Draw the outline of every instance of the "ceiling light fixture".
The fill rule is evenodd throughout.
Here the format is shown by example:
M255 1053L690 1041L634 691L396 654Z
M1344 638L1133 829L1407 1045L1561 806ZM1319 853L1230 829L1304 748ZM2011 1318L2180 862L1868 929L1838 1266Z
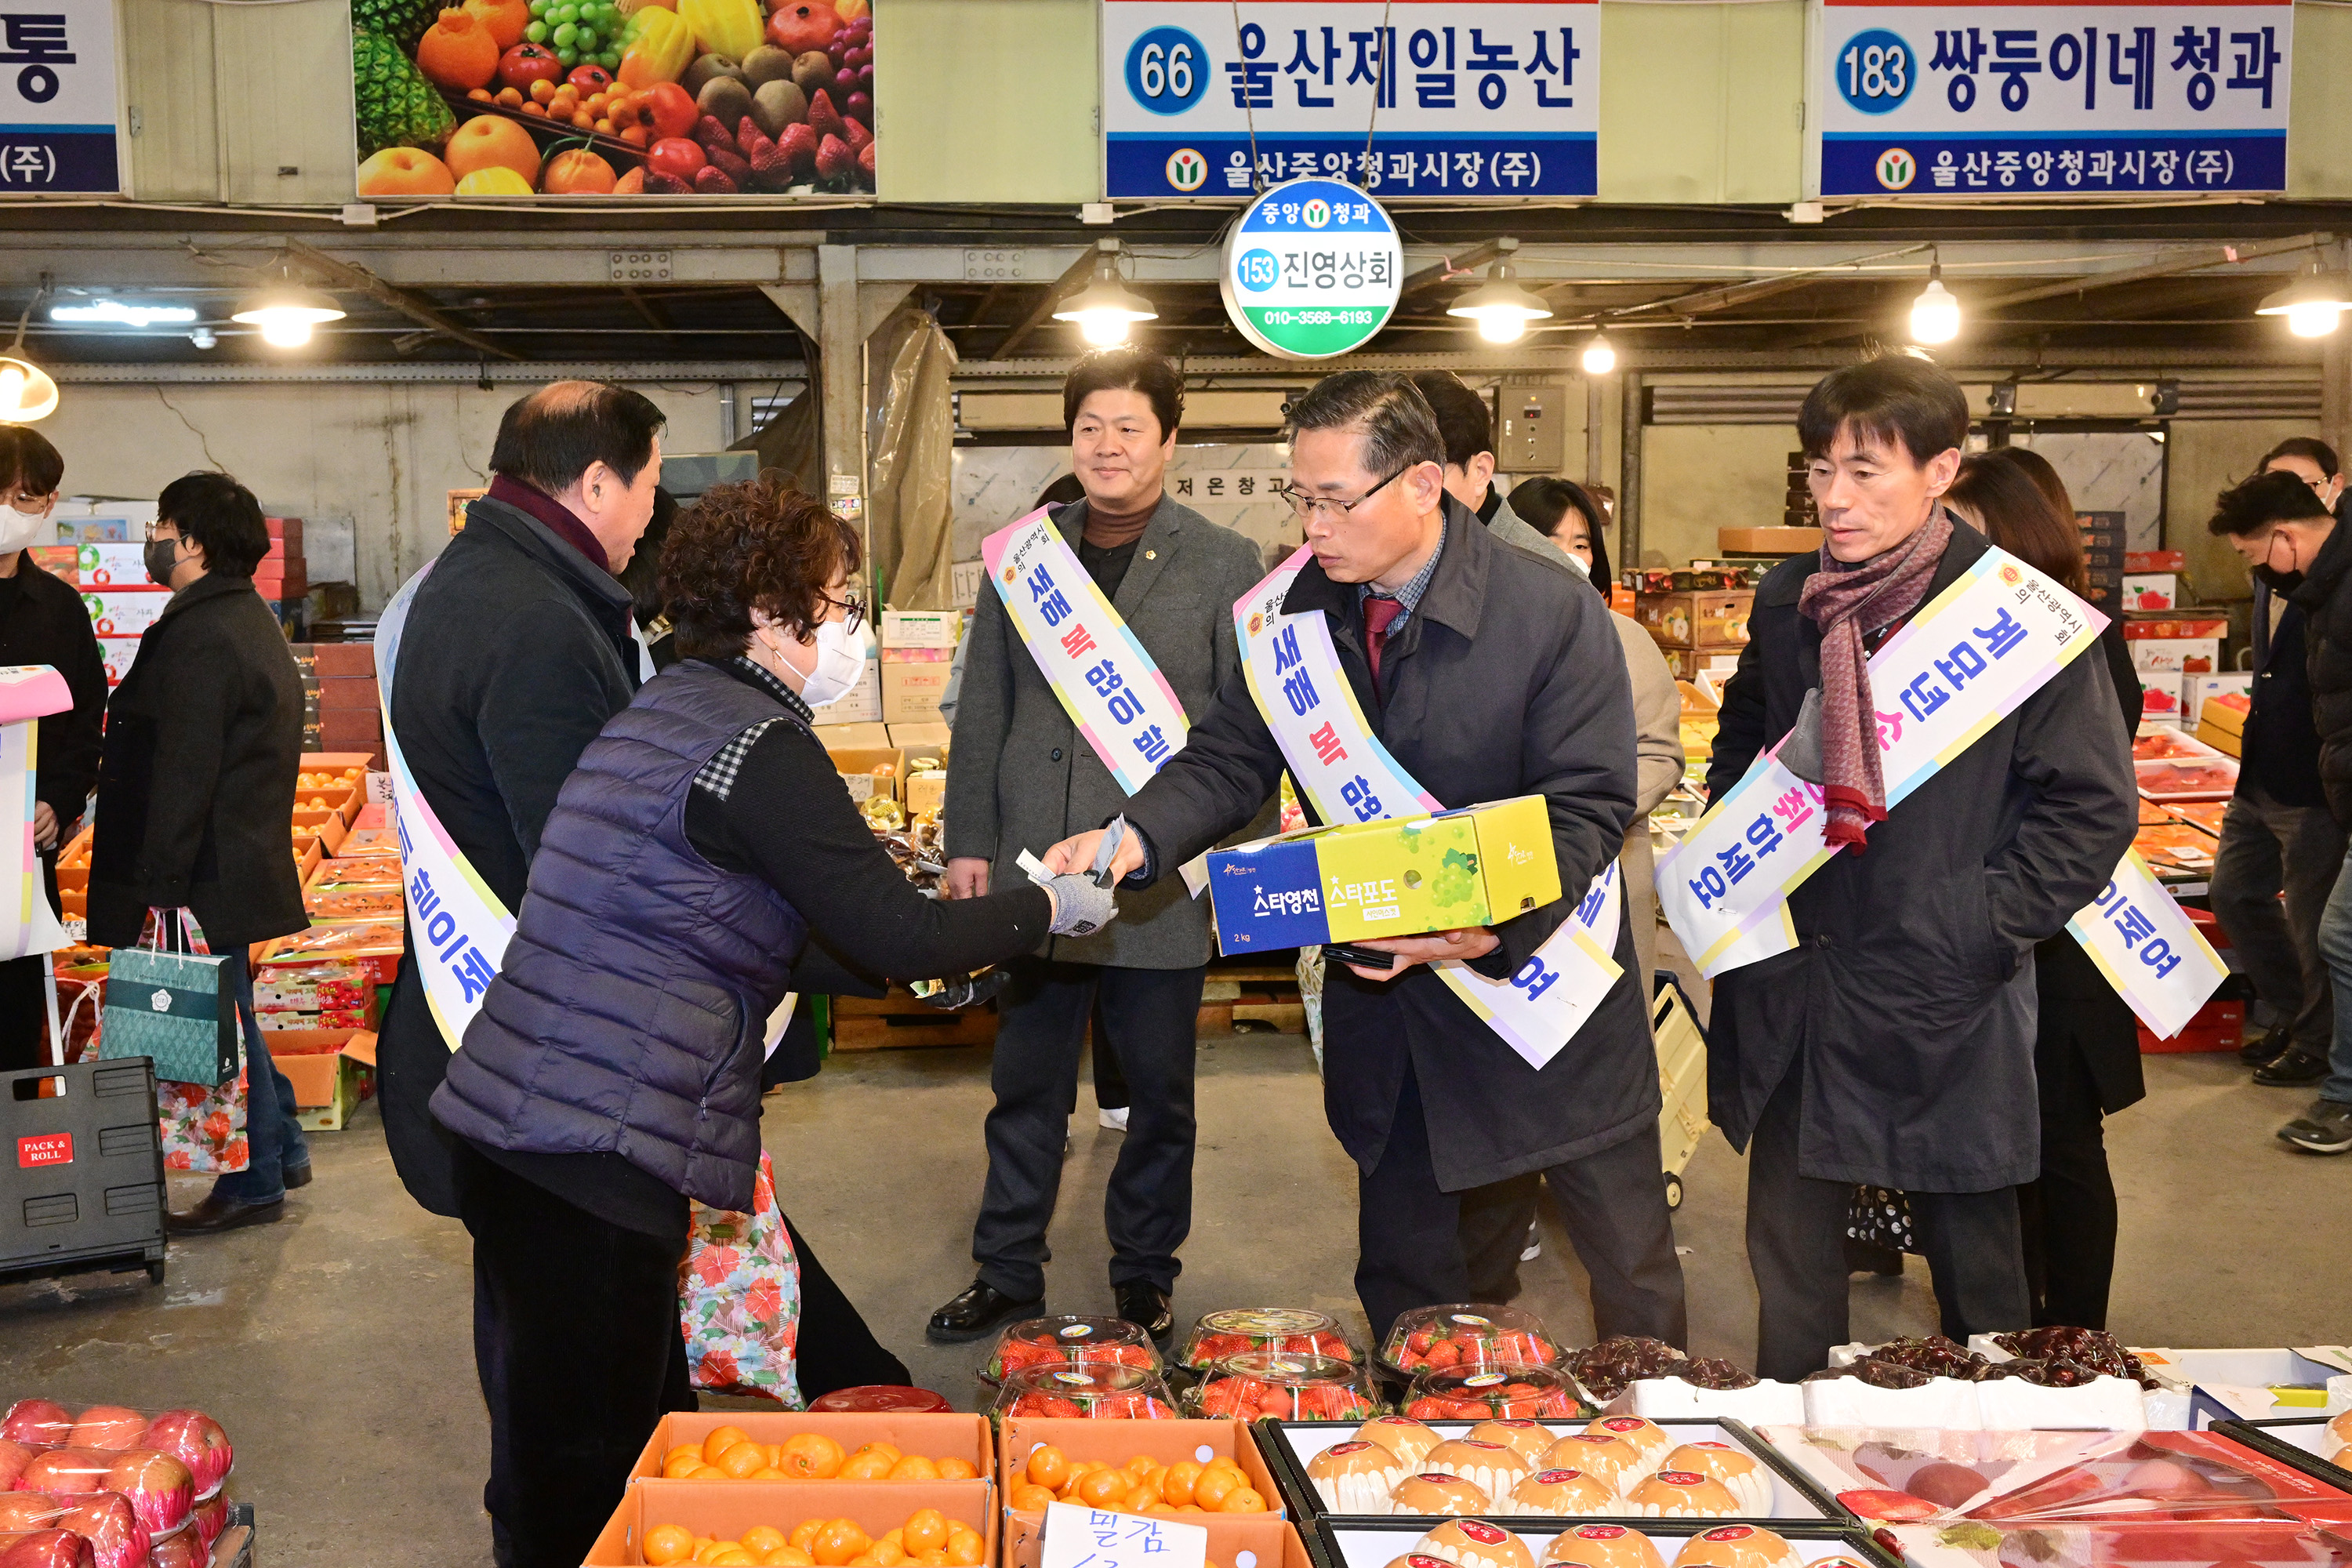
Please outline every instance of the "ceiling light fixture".
M1522 338L1529 321L1549 319L1555 313L1537 296L1515 281L1516 272L1508 258L1520 245L1515 237L1497 239L1498 258L1490 266L1486 280L1448 307L1446 314L1475 321L1481 337L1489 342L1507 343Z
M1067 298L1052 312L1054 320L1076 322L1086 342L1096 346L1112 346L1127 341L1132 322L1158 320L1159 314L1149 300L1129 289L1118 272L1118 240L1107 238L1099 241L1094 278L1077 293Z
M187 324L197 320L197 312L189 307L138 305L110 298L86 304L53 306L48 312L50 321L72 323L111 323L141 330L154 324Z
M59 392L54 379L26 357L23 343L27 321L41 294L37 294L20 315L13 342L0 358L0 424L28 424L47 416L58 406ZM40 293L47 293L47 279L45 273Z
M296 284L289 278L247 298L232 316L233 321L258 327L263 340L275 346L291 348L307 345L317 324L345 318L346 313L331 295L318 289Z
M2352 289L2347 289L2346 275L2326 271L2315 261L2307 271L2285 288L2264 298L2255 310L2258 316L2284 316L2289 331L2297 337L2313 338L2325 336L2336 330L2343 313L2352 308Z
M1909 321L1910 337L1919 344L1940 344L1953 341L1960 331L1961 316L1959 302L1941 283L1939 258L1932 261L1927 286L1912 302Z
M1597 331L1583 350L1580 362L1583 371L1590 376L1608 375L1615 369L1617 361L1616 351L1602 333Z

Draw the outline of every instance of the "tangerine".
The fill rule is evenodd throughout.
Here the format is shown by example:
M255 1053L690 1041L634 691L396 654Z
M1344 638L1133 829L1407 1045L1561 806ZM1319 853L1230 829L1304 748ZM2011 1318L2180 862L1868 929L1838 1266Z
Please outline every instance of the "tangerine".
M885 1454L893 1464L904 1457L903 1451L894 1445L886 1441L875 1440L862 1445L853 1452L852 1458L871 1454Z
M944 1548L925 1552L911 1560L927 1568L947 1568L949 1560Z
M786 1537L789 1546L805 1552L809 1551L815 1536L823 1527L824 1521L818 1520L808 1520L794 1527Z
M1233 1475L1213 1466L1205 1469L1193 1487L1192 1500L1206 1511L1217 1511L1227 1496L1236 1489L1239 1484Z
M874 1543L866 1554L878 1568L894 1568L904 1563L907 1555L902 1545L887 1538Z
M1011 1493L1008 1504L1018 1512L1042 1511L1057 1499L1050 1489L1030 1483L1015 1487Z
M719 1551L703 1560L709 1568L757 1568L758 1558L737 1544L723 1544Z
M695 1539L689 1531L673 1522L656 1526L646 1533L642 1549L646 1562L659 1568L684 1561L693 1554Z
M936 1465L928 1458L917 1456L906 1456L892 1466L885 1479L906 1481L934 1481L940 1479Z
M982 1563L984 1550L982 1536L967 1528L959 1532L951 1531L945 1551L947 1562L952 1568L975 1568Z
M1163 1500L1155 1489L1146 1484L1137 1484L1125 1494L1122 1505L1125 1511L1142 1514Z
M1216 1510L1222 1513L1264 1513L1268 1507L1265 1500L1255 1489L1245 1486L1234 1489L1223 1500Z
M814 1568L814 1558L803 1550L786 1544L765 1554L761 1562L770 1568Z
M746 1550L763 1554L787 1545L786 1538L783 1532L770 1525L758 1525L743 1531L737 1542Z
M944 1458L936 1461L939 1479L942 1480L965 1480L976 1479L977 1469L971 1461L954 1458Z
M665 1479L688 1479L694 1471L705 1468L698 1449L688 1449L666 1460L661 1472Z
M844 1463L837 1473L837 1479L847 1481L877 1480L887 1478L896 1461L891 1457L861 1449Z
M783 1471L770 1466L764 1466L747 1479L754 1480L768 1481L788 1480L795 1479Z
M1076 1488L1078 1500L1091 1506L1106 1507L1124 1498L1132 1486L1131 1479L1124 1471L1104 1468L1090 1471L1078 1481Z
M1170 1466L1161 1477L1161 1489L1165 1501L1180 1507L1193 1500L1193 1489L1204 1468L1197 1462L1187 1459Z
M719 1468L729 1479L747 1479L759 1470L770 1468L767 1453L762 1447L747 1439L737 1443L723 1452L718 1462Z
M921 1509L910 1515L903 1528L903 1542L908 1552L919 1554L943 1547L949 1534L949 1526L944 1515L935 1509Z
M840 1444L821 1433L795 1434L780 1447L776 1466L796 1479L828 1479L839 1475L846 1457Z
M838 1519L824 1522L806 1548L822 1568L840 1568L866 1552L873 1543L856 1521L846 1519Z
M1122 1468L1132 1474L1142 1475L1160 1467L1160 1462L1147 1455L1138 1455L1129 1458Z

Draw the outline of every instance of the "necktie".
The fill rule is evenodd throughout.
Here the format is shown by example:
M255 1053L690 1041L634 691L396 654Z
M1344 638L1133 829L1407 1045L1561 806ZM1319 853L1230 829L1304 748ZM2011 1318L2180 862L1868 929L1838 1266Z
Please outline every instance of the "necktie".
M1392 597L1368 595L1364 602L1367 653L1376 692L1379 689L1381 660L1386 637L1391 626L1405 611L1402 602Z

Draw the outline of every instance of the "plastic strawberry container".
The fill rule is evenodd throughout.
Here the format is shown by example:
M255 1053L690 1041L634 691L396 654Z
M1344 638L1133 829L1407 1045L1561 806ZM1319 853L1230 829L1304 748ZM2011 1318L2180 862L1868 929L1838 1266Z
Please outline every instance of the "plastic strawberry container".
M1424 1371L1507 1366L1553 1366L1562 1362L1562 1352L1536 1316L1521 1310L1501 1305L1458 1304L1418 1309L1400 1316L1381 1349L1382 1363L1408 1379Z
M989 1384L1000 1384L1008 1373L1033 1367L1070 1364L1086 1365L1101 1364L1122 1365L1157 1374L1164 1370L1160 1355L1142 1327L1118 1318L1060 1316L1017 1321L1004 1330L981 1374Z
M1064 1363L1022 1368L1007 1374L991 1407L992 1417L1022 1416L1110 1419L1173 1419L1177 1412L1164 1379L1157 1373L1123 1365L1103 1363L1086 1365Z
M1366 1372L1349 1360L1330 1356L1252 1351L1223 1358L1212 1365L1184 1400L1188 1413L1202 1419L1237 1416L1247 1421L1269 1416L1284 1420L1360 1420L1381 1413Z
M1204 1315L1192 1329L1178 1359L1182 1366L1203 1371L1232 1356L1256 1352L1354 1361L1354 1352L1339 1322L1328 1314L1301 1309L1254 1308L1219 1310Z
M1585 1407L1571 1378L1558 1367L1523 1364L1488 1367L1461 1367L1425 1370L1416 1375L1403 1403L1402 1414L1419 1420L1507 1418L1524 1419L1564 1419L1580 1415Z

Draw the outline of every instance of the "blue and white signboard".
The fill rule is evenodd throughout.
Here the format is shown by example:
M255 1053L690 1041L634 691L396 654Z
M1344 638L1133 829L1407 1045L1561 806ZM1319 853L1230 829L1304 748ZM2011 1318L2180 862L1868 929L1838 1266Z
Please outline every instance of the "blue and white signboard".
M0 11L0 197L62 194L114 193L121 189L117 150L118 96L113 0L21 0L18 9Z
M1387 323L1400 294L1402 267L1402 238L1379 201L1344 182L1311 178L1280 184L1248 204L1229 233L1221 277L1222 295L1230 319L1250 342L1266 353L1298 360L1332 358L1363 346Z
M1825 0L1821 11L1812 121L1818 128L1822 196L2085 196L2282 191L2285 184L2293 5L2226 0L2056 0L2044 4L1973 4L1954 0L1899 5Z
M1570 196L1595 195L1600 17L1598 0L1101 0L1101 92L1106 196L1116 198L1247 197L1286 181L1313 177L1350 181L1388 199Z

